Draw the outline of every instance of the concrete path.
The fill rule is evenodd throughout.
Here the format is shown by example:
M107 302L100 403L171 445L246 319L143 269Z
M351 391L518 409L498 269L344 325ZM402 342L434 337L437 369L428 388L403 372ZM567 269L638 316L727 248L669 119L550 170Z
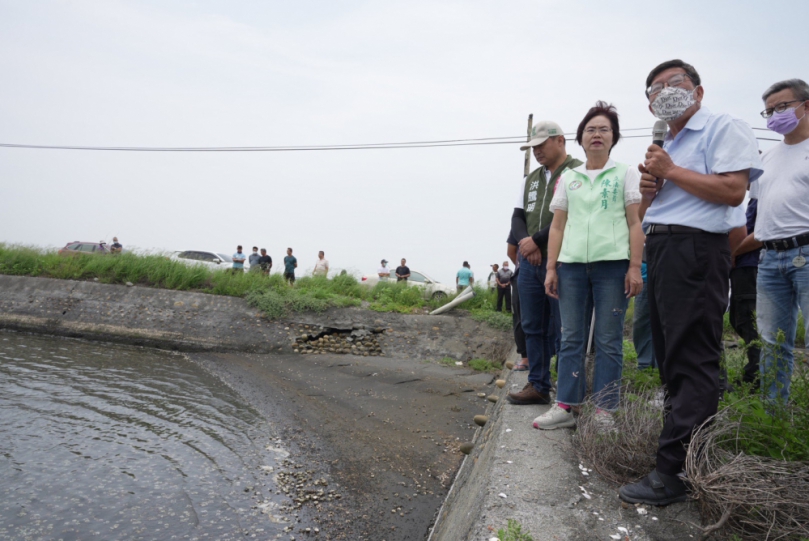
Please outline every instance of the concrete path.
M626 541L699 539L699 531L688 523L699 523L696 503L676 504L663 509L622 505L617 496L617 487L610 486L594 472L587 472L588 465L578 463L571 441L572 430L539 431L532 427L532 420L550 406L513 406L504 399L507 390L520 390L527 381L526 372L508 372L506 387L497 393L502 397L489 411L490 421L480 431L475 441L476 449L465 461L439 518L431 541L468 539L485 541L497 537L497 530L506 526L509 519L516 519L535 541L570 541L617 540Z

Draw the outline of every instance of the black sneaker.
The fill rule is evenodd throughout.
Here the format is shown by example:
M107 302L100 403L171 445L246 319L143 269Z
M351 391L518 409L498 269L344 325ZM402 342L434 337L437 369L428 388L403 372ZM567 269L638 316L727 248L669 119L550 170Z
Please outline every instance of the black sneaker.
M688 497L686 484L677 476L671 476L654 470L638 482L624 486L619 489L619 496L621 500L630 503L639 503L657 506L662 506L685 501Z

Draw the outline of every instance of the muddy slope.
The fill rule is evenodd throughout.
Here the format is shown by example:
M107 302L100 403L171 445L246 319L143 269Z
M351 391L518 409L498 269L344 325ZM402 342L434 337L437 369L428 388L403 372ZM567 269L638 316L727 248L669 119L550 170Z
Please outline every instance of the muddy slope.
M470 422L474 415L484 412L489 403L476 394L493 390L493 375L411 359L341 355L273 355L192 353L191 357L226 382L263 413L274 416L292 453L290 460L314 472L311 477L328 479L328 490L335 490L341 499L321 503L305 502L291 535L318 528L325 539L410 540L424 539L464 456L458 452L459 443L473 439L477 427Z

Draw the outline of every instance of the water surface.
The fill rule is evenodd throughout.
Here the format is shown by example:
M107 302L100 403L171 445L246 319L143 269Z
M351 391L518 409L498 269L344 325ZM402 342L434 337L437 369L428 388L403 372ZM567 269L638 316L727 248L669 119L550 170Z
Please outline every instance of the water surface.
M227 539L272 538L284 528L273 515L279 501L271 474L284 454L272 436L271 426L232 390L180 355L112 345L0 332L0 539Z

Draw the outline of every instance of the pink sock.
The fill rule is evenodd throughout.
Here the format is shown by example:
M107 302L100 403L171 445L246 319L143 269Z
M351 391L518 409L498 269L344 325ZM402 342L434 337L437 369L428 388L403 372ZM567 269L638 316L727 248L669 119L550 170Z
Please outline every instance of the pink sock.
M559 402L557 403L559 407L567 411L570 411L571 407L569 405Z

